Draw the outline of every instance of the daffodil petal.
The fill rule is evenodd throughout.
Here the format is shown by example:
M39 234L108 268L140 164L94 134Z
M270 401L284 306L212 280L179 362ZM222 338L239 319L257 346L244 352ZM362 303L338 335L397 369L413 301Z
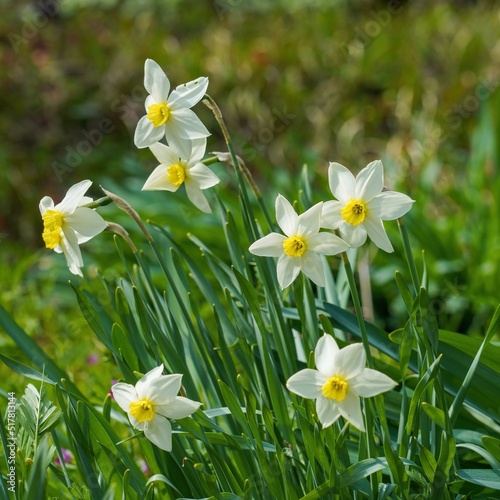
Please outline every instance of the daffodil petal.
M212 172L207 166L200 162L196 164L188 170L188 174L189 180L186 181L186 186L189 184L191 180L196 183L199 189L203 190L212 187L220 182L220 180L215 173Z
M322 209L322 201L312 207L302 214L298 216L298 221L297 234L303 236L307 236L317 234L320 228L320 224Z
M362 397L371 397L388 391L394 388L398 384L396 382L386 375L376 370L368 368L365 368L359 375L352 380L349 381L349 388Z
M183 108L171 112L171 119L167 121L165 125L167 126L173 122L176 122L179 126L178 130L180 138L187 139L196 139L210 136L211 135L199 118L192 110ZM171 137L167 136L167 140L170 142Z
M141 118L137 124L136 129L134 135L134 143L136 147L140 149L145 148L151 146L161 140L165 134L165 126L154 127L153 123L148 119L147 115Z
M277 275L278 281L282 289L288 287L297 277L301 269L299 260L301 259L290 257L286 254L282 254L278 260L277 269Z
M138 399L137 393L135 388L133 385L125 383L118 383L113 385L111 389L115 400L117 402L121 409L128 413L130 408L130 404Z
M180 419L185 418L191 415L198 410L201 405L201 403L189 399L184 397L179 396L166 404L160 405L155 406L155 412L171 419Z
M104 220L95 210L84 207L78 207L73 214L69 215L65 218L65 222L71 226L77 233L78 243L82 243L82 239L88 240L103 231L107 227L107 223ZM81 235L86 238L80 238Z
M331 200L323 203L321 216L320 223L320 227L335 230L339 228L344 222L341 213L344 204L340 202L335 200Z
M171 165L179 162L180 157L176 151L169 147L164 144L158 142L148 147L149 148L160 164Z
M188 164L190 167L195 164L201 161L205 155L206 149L207 140L204 136L204 138L194 139L191 142L191 151Z
M70 215L75 211L85 194L92 184L91 180L84 180L72 186L67 192L62 202L55 206L55 209L61 212L66 215Z
M155 98L151 95L149 95L146 97L145 104L145 108L146 112L147 112L150 105L154 104L158 104L158 103Z
M324 287L325 285L325 274L322 260L319 254L308 250L302 257L300 267L303 273L317 285Z
M278 257L283 255L283 243L286 238L282 235L278 233L271 233L253 243L249 248L250 252L255 255L269 257Z
M155 168L146 181L142 189L143 191L164 190L174 192L178 190L180 186L175 185L168 179L167 170L168 167L163 164Z
M182 160L186 163L188 167L193 165L196 162L193 162L191 157L192 155L193 141L197 141L206 140L206 138L198 139L190 139L182 138L180 135L182 126L175 122L165 124L165 126L169 129L170 139L170 145ZM170 134L171 130L176 130L175 135L172 131Z
M147 422L140 422L134 417L130 414L128 414L128 417L131 424L134 428L140 431L144 431L144 428Z
M344 205L351 199L354 197L356 182L354 176L347 168L340 164L335 162L330 162L328 172L328 176L330 189L335 198Z
M156 404L161 405L165 404L175 399L181 387L182 375L180 374L171 374L169 375L164 375L151 379L148 383L146 387L139 389L136 385L136 388L140 397L148 398Z
M42 215L49 209L53 209L54 207L54 202L52 198L48 196L46 196L40 201L39 206L40 214Z
M278 224L286 236L292 236L296 234L298 229L299 221L299 217L288 200L281 195L278 195L275 202L276 218Z
M383 188L383 166L381 161L377 160L369 164L363 169L359 173L356 178L355 196L353 198L362 200L366 203L382 192Z
M335 374L335 368L334 361L336 353L340 350L334 338L328 334L324 334L319 340L315 349L315 360L316 368L325 376L325 380Z
M339 411L341 415L355 427L361 431L365 431L365 428L363 420L363 414L361 408L360 398L355 394L351 392L348 392L344 400L338 404Z
M391 191L387 191L381 193L370 201L367 207L369 214L374 216L383 220L394 220L406 214L411 208L414 202L411 198L404 194Z
M370 238L378 247L387 252L390 253L394 251L393 247L387 235L382 221L378 218L374 217L370 215L364 220L363 224Z
M74 230L70 227L66 227L62 230L64 235L60 242L60 246L65 256L70 272L76 275L83 276L81 269L83 266L83 261L78 242L78 238Z
M346 242L337 236L331 233L322 232L307 238L307 248L314 252L319 253L325 255L335 255L339 253L347 250L349 246Z
M322 395L321 388L326 382L326 377L317 370L309 369L305 369L296 373L288 379L286 386L288 390L298 395L307 399L316 399Z
M363 346L360 342L359 343L351 344L343 348L334 355L333 363L335 367L335 373L340 375L349 380L361 374L365 368L366 364L366 354Z
M144 86L146 89L154 98L158 102L166 101L170 90L170 83L168 78L160 66L152 59L147 59L145 62L145 69Z
M139 398L143 398L147 396L147 391L151 382L155 379L161 377L164 368L163 364L158 365L160 366L154 368L148 372L137 382L135 387Z
M322 424L322 428L327 428L337 421L341 415L339 411L339 406L337 402L333 400L328 399L321 395L316 401L316 411L319 420Z
M144 428L144 433L147 439L160 448L166 451L172 451L172 434L171 425L167 418L160 415L156 414L153 420L145 423Z
M194 183L185 182L186 191L187 195L190 201L200 210L205 213L211 213L211 208L207 200L205 195L201 189Z
M352 247L355 248L362 246L365 242L367 238L367 232L363 225L363 224L356 226L347 223L343 223L339 228L340 234L342 239Z
M173 110L176 110L182 108L190 108L199 102L205 94L210 80L206 77L200 77L185 84L177 86L175 90L173 90L169 97L168 102L169 107Z

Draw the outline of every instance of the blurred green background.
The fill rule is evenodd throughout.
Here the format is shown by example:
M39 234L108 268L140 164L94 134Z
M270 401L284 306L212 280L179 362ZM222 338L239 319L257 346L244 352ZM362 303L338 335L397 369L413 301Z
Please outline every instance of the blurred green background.
M424 265L420 251L424 249L433 307L444 328L480 337L500 297L499 153L500 7L497 2L449 2L349 1L180 0L114 1L64 0L0 1L0 138L0 302L49 353L61 361L76 380L96 380L107 355L81 316L67 282L80 280L69 273L63 258L43 248L38 202L46 194L59 201L71 185L87 177L95 182L90 194L98 198L100 184L129 199L144 218L168 225L182 237L188 230L215 247L210 226L215 222L189 206L182 194L139 193L144 181L156 164L149 151L135 149L132 139L135 125L144 111L143 66L146 58L155 59L165 70L174 87L204 74L210 78L209 93L220 105L238 150L262 187L271 211L277 192L295 199L302 165L307 162L314 186L314 202L330 198L326 178L328 161L337 161L357 171L376 158L384 160L387 186L407 193L417 201L407 220L420 267ZM395 268L406 272L395 222L387 226L397 252L391 256L367 246L362 257L371 268L373 311L376 321L389 331L401 325L406 316L393 279ZM100 290L97 268L109 279L123 273L110 234L105 233L83 247L88 289ZM209 111L200 103L196 110L213 135L209 140L210 151L223 150L223 140ZM224 181L217 190L235 206L232 175L220 164L215 168ZM133 227L110 206L100 211L105 218ZM12 357L20 357L14 345L0 333L0 348Z

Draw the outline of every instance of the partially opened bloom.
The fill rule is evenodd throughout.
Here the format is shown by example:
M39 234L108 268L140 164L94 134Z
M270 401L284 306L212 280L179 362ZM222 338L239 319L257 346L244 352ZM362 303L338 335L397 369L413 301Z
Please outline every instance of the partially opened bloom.
M326 334L319 339L315 352L316 369L304 369L292 376L287 382L287 388L292 392L308 399L316 399L316 410L318 417L324 428L330 426L341 416L361 431L365 431L360 401L360 397L371 397L390 390L398 384L383 373L366 367L366 356L363 345L359 343L353 344L340 349L332 336Z
M177 395L181 387L182 374L162 375L163 364L146 373L134 386L126 383L118 383L112 386L113 395L119 406L126 412L133 427L144 432L145 436L154 444L165 451L172 451L172 434L171 425L168 419L180 419L188 417L200 407L201 403Z
M208 77L201 77L179 86L169 94L170 88L169 80L159 65L151 59L147 59L145 63L145 71L144 86L150 95L146 98L145 105L147 114L139 120L135 133L134 142L138 148L144 148L152 145L159 141L165 136L169 144L179 150L181 147L179 139L196 139L209 136L209 132L196 115L190 108L200 101L205 94L208 86Z
M322 259L320 254L327 255L334 255L347 250L348 246L343 240L333 234L324 232L320 233L320 220L322 208L321 202L300 215L297 214L291 205L283 196L279 195L276 200L276 216L278 224L285 234L271 233L255 242L250 246L249 251L257 256L279 257L277 268L277 277L281 288L285 288L293 282L301 271L316 284L320 286L325 286L325 279Z
M173 192L177 191L182 184L184 184L188 198L198 208L204 212L210 213L211 209L202 191L219 183L220 179L205 165L201 161L205 153L206 145L206 138L187 141L187 145L181 149L187 153L177 151L161 143L153 144L150 149L161 164L151 173L142 190L165 190Z
M388 252L393 252L393 247L385 231L382 220L394 220L402 216L409 211L414 201L406 195L391 191L383 191L383 168L381 160L376 160L359 172L356 179L348 169L337 163L330 163L328 175L330 188L337 201L324 202L321 223L322 227L340 231L341 236L353 247L359 247L366 241L367 235L380 248Z
M74 274L82 276L81 270L83 262L79 245L89 240L104 230L107 224L95 210L81 206L92 202L92 198L84 196L92 183L88 179L71 187L60 204L54 205L53 199L47 196L40 201L39 207L44 226L42 236L47 248L52 249L58 253L64 253L70 271Z

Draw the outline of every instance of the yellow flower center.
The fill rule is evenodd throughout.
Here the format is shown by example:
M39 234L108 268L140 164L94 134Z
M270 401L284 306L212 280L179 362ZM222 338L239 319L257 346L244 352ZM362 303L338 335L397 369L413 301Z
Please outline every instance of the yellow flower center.
M187 168L185 164L181 162L170 165L167 170L167 175L169 180L173 185L177 187L181 185L185 180L187 176Z
M283 245L284 253L289 256L294 257L301 257L306 250L306 242L303 237L297 236L293 236L288 238L283 241Z
M343 377L338 375L334 375L328 379L326 383L322 387L322 393L324 397L340 402L344 400L347 394L348 390L348 381Z
M54 249L60 243L62 236L62 228L64 221L64 216L60 211L48 209L42 216L42 219L44 224L44 228L42 236L47 248Z
M155 412L155 406L148 398L144 398L131 403L130 402L129 411L130 415L134 417L139 423L145 422L149 422L154 418Z
M343 220L354 226L358 225L364 221L367 215L367 210L366 203L361 200L352 199L342 208L341 213Z
M169 119L170 115L170 110L166 103L167 102L163 102L159 104L153 104L148 106L147 115L148 119L153 123L154 127L158 127L162 125Z

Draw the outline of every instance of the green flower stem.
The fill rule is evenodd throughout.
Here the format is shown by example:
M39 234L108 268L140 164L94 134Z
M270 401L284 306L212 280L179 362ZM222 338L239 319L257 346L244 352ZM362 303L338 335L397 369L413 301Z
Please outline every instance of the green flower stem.
M87 208L91 208L91 209L110 204L112 200L109 196L105 196L103 197L98 199L88 204L81 206Z
M273 227L273 223L259 189L245 163L238 158L235 152L229 132L225 123L220 109L214 100L207 94L205 103L213 113L220 127L230 154L233 165L237 175L238 180L241 190L244 202L250 210L250 204L245 187L244 181L245 179L252 190L260 206L268 224L270 229ZM256 232L255 236L258 237Z
M360 330L362 341L366 354L368 367L373 369L373 362L371 354L369 341L363 316L361 304L355 281L355 277L346 252L341 253L344 264L346 273L348 280L352 298Z
M202 160L202 163L206 165L210 165L216 163L220 161L217 156L215 156Z
M343 252L341 255L344 263L346 273L350 287L351 295L353 301L364 348L366 353L367 363L370 368L373 368L373 361L363 316L362 311L361 304L353 272L347 253ZM365 400L364 410L366 432L365 434L368 457L374 458L377 456L374 438L374 422L371 405ZM372 492L376 492L378 487L378 481L376 473L370 476Z
M420 281L418 277L418 273L411 249L411 247L408 233L402 217L398 219L398 223L400 231L402 237L403 245L414 289L414 296L417 295L420 288Z

